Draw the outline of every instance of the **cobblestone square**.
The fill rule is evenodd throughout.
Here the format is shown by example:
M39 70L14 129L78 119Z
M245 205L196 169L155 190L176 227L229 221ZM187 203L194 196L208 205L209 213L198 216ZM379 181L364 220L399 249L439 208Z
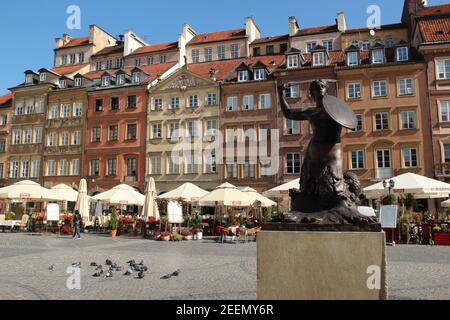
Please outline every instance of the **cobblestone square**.
M256 298L256 244L253 242L245 244L223 244L210 240L173 243L120 237L115 239L99 235L85 235L79 240L61 236L49 235L14 234L5 233L0 235L0 300L17 299L109 300L144 299L148 300L169 299L177 300L192 299L206 300L227 299L251 300ZM450 247L397 246L388 248L389 293L391 299L450 299ZM104 265L107 258L125 267L128 260L144 261L149 268L144 279L135 279L136 275L129 277L118 271L112 279L94 278L95 269L89 266L92 261ZM81 273L81 290L68 290L66 284L69 277L66 271L71 264L78 261L82 262ZM182 270L180 276L165 280L159 278L178 269ZM51 264L56 266L54 271L47 270Z

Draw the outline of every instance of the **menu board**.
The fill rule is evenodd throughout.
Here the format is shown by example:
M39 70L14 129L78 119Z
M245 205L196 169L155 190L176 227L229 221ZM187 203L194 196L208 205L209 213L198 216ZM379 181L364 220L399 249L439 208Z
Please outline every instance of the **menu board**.
M168 203L168 222L171 224L179 224L183 223L183 209L181 203L180 203L176 201L172 201Z
M55 222L60 220L60 209L58 204L51 203L53 204L47 204L46 211L47 209L47 221L50 221Z
M397 218L398 206L392 205L388 205L390 206L382 206L380 212L380 221L382 228L394 228L394 230L397 226Z

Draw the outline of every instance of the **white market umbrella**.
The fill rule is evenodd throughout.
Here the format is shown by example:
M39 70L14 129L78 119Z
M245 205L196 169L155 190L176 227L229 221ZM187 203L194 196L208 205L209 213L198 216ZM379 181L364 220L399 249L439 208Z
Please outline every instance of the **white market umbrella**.
M440 181L412 173L406 173L393 178L391 179L395 182L395 186L393 190L395 194L413 194L415 199L447 198L450 193L450 184ZM376 199L386 195L389 193L389 189L383 187L383 181L363 189L363 192L368 199Z
M277 203L265 197L260 194L255 190L249 187L248 187L241 189L241 191L247 194L247 195L250 199L253 205L254 204L258 201L261 203L261 207L268 208L272 207L277 205Z
M97 201L95 209L95 216L98 217L104 216L103 215L103 207L101 201Z
M154 178L150 178L150 179L146 186L146 192L144 205L143 210L143 214L146 218L149 217L153 217L157 220L159 220L160 219L159 210L158 206L156 202L156 187Z
M444 208L450 208L450 199L448 200L447 200L441 203L441 206Z
M64 184L60 184L58 185L53 187L50 189L54 191L64 199L64 201L71 202L76 202L78 198L78 192L69 186Z
M0 189L0 199L15 201L23 201L34 202L43 201L41 202L50 201L64 201L64 199L54 191L43 187L33 181L25 180L6 187Z
M89 209L89 198L87 192L87 181L83 178L80 182L78 196L76 203L75 210L79 211L80 215L81 215L82 219L87 219L88 221L90 216Z
M92 198L94 200L98 200L104 203L115 205L122 205L120 206L132 205L143 206L145 201L145 196L138 192L133 188L125 184L121 184L108 191L102 193L97 195Z
M300 187L300 178L299 178L274 188L263 193L264 196L272 198L282 198L288 196L289 196L289 190L294 189L299 189Z
M162 199L171 201L172 200L180 200L188 203L197 202L203 197L208 194L208 192L195 185L191 183L185 183L176 189L159 196L158 195L158 199Z
M218 187L208 194L203 197L199 200L199 206L214 206L219 205L227 207L248 207L252 205L250 197L245 193L241 191L235 186L229 183L224 183Z

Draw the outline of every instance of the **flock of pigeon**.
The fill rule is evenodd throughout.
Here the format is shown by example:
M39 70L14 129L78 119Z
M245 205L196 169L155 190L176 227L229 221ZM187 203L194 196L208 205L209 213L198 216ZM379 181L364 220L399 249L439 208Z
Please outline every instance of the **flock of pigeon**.
M108 278L112 278L116 272L122 272L123 268L112 261L108 259L105 262L106 267L104 268L103 266L93 262L89 266L95 268L95 272L92 276L96 278L101 278L99 277ZM137 274L136 279L142 279L145 277L145 273L149 270L147 266L144 265L144 260L138 263L134 260L127 261L128 267L126 271L122 276L132 276L133 274ZM170 274L165 275L160 279L169 279L173 277L177 277L181 274L181 270L177 270ZM81 268L81 262L72 263L72 267L77 268ZM51 265L48 269L50 271L55 271L55 265Z

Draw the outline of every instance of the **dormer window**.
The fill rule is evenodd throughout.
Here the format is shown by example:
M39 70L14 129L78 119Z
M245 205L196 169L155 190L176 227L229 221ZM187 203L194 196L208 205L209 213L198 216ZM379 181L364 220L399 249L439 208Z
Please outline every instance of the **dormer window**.
M290 69L298 68L299 66L299 56L297 55L288 55L287 58L287 68Z
M266 71L263 69L255 69L254 72L254 80L265 80L266 78Z
M136 84L141 82L141 72L134 72L132 78L133 76L133 83L135 83Z
M67 80L65 79L61 79L59 80L60 88L63 89L67 88Z
M384 63L384 49L376 49L372 50L372 64L380 64Z
M82 78L80 77L76 77L74 80L74 86L77 87L81 87L82 85Z
M117 77L117 84L120 85L124 85L125 83L125 74L119 74Z
M26 76L25 80L26 84L32 84L33 82L33 75L31 74L26 74Z
M396 49L396 57L398 62L407 61L409 60L409 52L408 47L400 47Z
M313 55L313 66L321 66L325 65L325 53L323 52L315 52Z
M110 77L108 76L103 76L102 79L102 87L106 87L110 85Z
M350 66L355 66L359 65L359 53L356 51L351 51L347 53L347 65Z
M41 72L40 75L40 82L45 82L47 79L47 73L45 72Z
M248 71L244 70L246 71L239 71L238 74L238 81L240 82L244 82L249 80L249 75Z

